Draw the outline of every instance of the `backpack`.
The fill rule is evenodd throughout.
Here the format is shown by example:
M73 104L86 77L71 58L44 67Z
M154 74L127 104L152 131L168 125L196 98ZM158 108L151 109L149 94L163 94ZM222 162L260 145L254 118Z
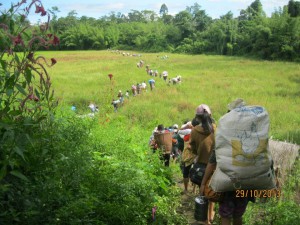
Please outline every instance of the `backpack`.
M244 106L233 109L219 120L218 127L216 131L216 154L217 166L211 180L210 185L214 191L218 192L233 191L237 189L241 189L248 190L252 189L263 190L275 188L275 176L272 167L272 159L268 144L269 116L265 108L258 106Z
M170 132L167 132L163 133L154 133L154 139L157 144L157 147L162 150L163 154L170 154L172 150L172 135L174 135Z

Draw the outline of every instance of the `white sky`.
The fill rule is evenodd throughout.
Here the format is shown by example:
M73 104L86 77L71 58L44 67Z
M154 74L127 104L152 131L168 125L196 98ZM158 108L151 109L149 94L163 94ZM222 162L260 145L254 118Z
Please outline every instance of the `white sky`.
M174 15L179 12L186 9L187 6L193 6L195 2L200 5L202 10L205 10L207 15L213 18L218 18L230 11L233 13L234 17L238 16L241 9L246 9L255 0L202 0L198 1L192 0L118 0L42 0L45 10L50 9L56 5L60 11L57 15L59 17L66 17L70 11L75 10L78 17L85 16L90 17L99 18L105 15L109 15L113 10L115 13L119 12L126 14L132 10L136 10L140 11L145 10L151 10L159 14L160 7L164 3L168 8L168 13ZM266 13L269 17L274 10L288 4L289 0L260 0L263 6L263 9ZM0 0L1 3L0 10L8 9L11 3L17 3L17 0ZM37 18L41 18L41 17L30 17L31 22ZM32 9L31 15L34 15L34 9ZM28 3L32 1L27 0Z

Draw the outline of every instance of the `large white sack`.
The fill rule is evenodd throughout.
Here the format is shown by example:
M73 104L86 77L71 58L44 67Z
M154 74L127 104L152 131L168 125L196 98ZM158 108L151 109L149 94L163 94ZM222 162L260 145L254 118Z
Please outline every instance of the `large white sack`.
M258 106L243 106L233 109L222 117L219 121L216 133L216 149L217 169L212 180L211 185L215 191L229 191L237 189L235 188L248 189L271 189L275 187L275 180L271 170L270 169L272 160L268 145L269 116L265 108Z

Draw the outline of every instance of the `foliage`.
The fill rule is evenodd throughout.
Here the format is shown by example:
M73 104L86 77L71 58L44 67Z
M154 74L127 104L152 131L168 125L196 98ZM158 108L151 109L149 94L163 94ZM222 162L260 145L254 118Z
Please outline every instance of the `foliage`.
M86 219L92 220L83 222L101 221L104 224L148 224L152 220L151 213L153 207L157 207L156 220L161 225L163 220L169 223L182 220L180 216L169 211L170 207L175 207L177 201L174 195L176 188L174 188L169 175L171 171L167 169L163 168L158 156L151 153L147 147L147 140L143 139L144 134L140 132L138 127L132 128L129 133L124 130L124 125L122 121L116 121L110 123L103 127L95 127L89 139L89 144L85 147L91 150L92 158L89 170L81 184L81 193L79 198L75 201L68 204L58 212L60 220L77 220L80 216L89 215Z
M241 9L240 14L236 19L231 11L213 20L201 7L198 3L190 6L174 15L168 15L168 7L164 4L162 5L158 16L155 12L147 10L140 11L136 10L132 10L127 16L120 13L115 13L96 19L84 16L78 19L74 10L66 17L57 18L55 12L59 10L55 8L51 11L55 18L50 24L61 40L60 48L70 50L85 50L89 49L100 50L109 48L114 49L125 49L138 50L148 52L171 52L197 54L210 53L224 55L235 55L254 56L258 58L272 60L299 61L300 43L300 24L299 8L300 3L297 1L289 1L288 5L274 11L270 17L267 17L260 0L255 0L245 9ZM185 40L192 40L193 44L187 44Z
M0 75L0 129L1 147L0 164L1 168L0 187L0 221L4 224L135 224L147 224L152 222L152 208L157 207L156 220L157 224L167 223L182 224L183 218L169 209L178 207L178 190L173 184L171 169L164 167L157 154L152 154L142 133L137 129L126 132L126 127L121 127L121 120L100 127L97 118L82 117L63 107L57 108L57 102L54 98L48 71L46 67L54 65L57 61L52 57L50 65L44 56L36 56L36 50L45 47L58 44L58 38L47 31L47 23L41 25L41 30L37 31L34 27L29 26L25 19L32 6L36 6L36 13L47 14L40 1L33 1L25 10L24 20L15 23L14 16L24 5L26 1L21 1L6 12L2 13L0 18L2 54L0 60L1 64ZM86 42L82 42L82 49L87 46Z
M300 163L299 158L295 164L295 169L291 172L287 181L280 193L282 194L280 198L273 197L269 199L257 199L256 203L248 205L245 217L246 224L253 225L267 225L271 224L275 225L294 224L298 224L300 217L299 212L300 208L299 203L299 184L300 180L298 175L300 168Z
M14 15L22 7L24 2L19 3L13 6L6 12L0 16L1 34L7 36L0 39L4 49L0 56L0 61L1 65L0 72L0 118L1 122L0 127L1 149L1 173L0 180L9 174L27 180L20 169L27 165L29 156L30 158L32 153L27 151L27 147L33 144L34 140L31 136L37 135L44 125L51 123L51 116L56 103L53 99L53 92L51 89L51 82L45 66L52 66L57 62L53 57L51 60L51 65L49 65L45 58L41 56L35 56L35 50L41 46L46 47L58 44L58 38L47 32L47 24L43 24L41 28L40 35L28 32L28 24L25 19L31 8L34 2L36 5L36 12L44 16L46 13L39 1L34 1L25 9L25 14L20 16L20 21L15 24ZM32 35L30 40L26 42L23 38Z
M298 65L290 63L270 63L231 57L191 56L171 54L170 58L162 60L157 54L143 54L144 59L151 64L152 68L165 69L172 74L182 73L185 81L179 86L168 86L157 78L156 89L138 97L120 109L120 113L113 113L109 104L115 90L128 89L129 85L145 79L144 70L137 71L132 69L138 58L120 56L107 51L97 52L93 51L79 52L42 52L49 56L55 54L60 63L53 67L46 68L56 63L55 58L48 64L47 57L39 56L36 50L58 44L58 37L49 33L47 23L32 27L25 18L34 4L38 14L47 15L40 1L33 1L25 11L25 16L13 17L26 2L22 1L7 12L2 12L0 19L1 56L0 79L0 135L1 140L0 153L1 176L0 181L0 222L6 224L187 224L185 218L175 212L180 203L179 192L173 180L173 168L165 168L160 160L159 154L153 154L148 147L148 139L153 128L159 123L170 125L192 116L196 105L201 101L209 104L216 119L224 113L226 105L231 98L243 96L248 103L265 105L270 112L273 136L284 138L288 135L291 139L299 133L298 100L290 97L298 96L299 92ZM113 26L107 21L100 22L87 18L76 18L76 12L70 12L66 20L59 18L53 26L63 40L62 48L78 46L82 49L115 47L122 38L122 45L130 46L135 42L145 49L158 45L156 52L164 48L176 49L182 38L185 49L199 52L212 45L209 41L201 40L202 34L193 32L196 26L190 24L182 35L174 36L171 43L166 42L166 36L171 37L180 27L160 21L150 12L144 12L148 19L142 23L135 22L136 28L123 35L129 26L122 22L122 16L115 16ZM265 220L271 223L277 215L281 215L278 224L291 223L299 220L297 206L291 200L299 182L297 172L291 178L289 187L284 190L285 198L280 204L268 203L269 213ZM228 54L234 52L235 38L239 38L232 30L236 29L228 15L213 28L227 27L221 35L224 39L219 44L218 51ZM69 103L79 104L82 108L80 113L85 113L84 108L91 99L100 103L100 112L91 118L69 110ZM184 13L182 19L193 18L197 15L206 15L195 5ZM55 78L53 83L64 104L57 108L57 102L53 95L49 71ZM255 37L263 37L258 44L263 43L265 34L270 34L269 30L259 29ZM254 24L263 28L262 24L255 21L244 28L250 40L253 35L247 27ZM137 39L126 40L127 36L132 35L131 31L140 35ZM290 110L283 113L279 105L289 105ZM81 28L77 36L71 37L76 28ZM106 77L111 72L114 76L113 82ZM61 29L66 25L70 36ZM153 221L152 209L156 209L155 220ZM294 207L289 213L284 207ZM199 28L204 27L202 23L197 23ZM136 11L133 16L141 16ZM285 17L289 20L289 16L278 14ZM201 88L194 83L201 83ZM285 49L291 52L287 45ZM180 17L176 22L180 24Z

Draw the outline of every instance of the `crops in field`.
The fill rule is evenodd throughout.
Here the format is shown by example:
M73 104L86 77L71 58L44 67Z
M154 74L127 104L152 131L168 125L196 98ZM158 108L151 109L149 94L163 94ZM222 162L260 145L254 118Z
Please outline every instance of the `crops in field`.
M100 113L106 115L114 112L111 103L112 99L116 99L119 90L131 92L131 85L146 81L149 90L133 98L132 95L112 117L124 117L127 124L138 124L149 130L153 129L159 122L168 126L175 123L180 124L186 119L191 119L194 115L194 111L197 105L204 103L208 104L211 108L213 116L217 121L227 110L227 104L237 98L243 98L247 104L264 106L269 113L271 122L270 135L275 139L286 140L299 143L300 107L300 65L296 63L263 61L244 58L206 55L185 55L169 54L165 57L166 53L155 54L145 53L138 57L132 55L136 53L130 52L129 56L110 51L63 51L59 52L45 52L47 56L55 57L58 61L57 65L48 71L51 75L56 95L60 102L68 108L72 104L76 105L79 113L88 113L88 103L93 102L100 106ZM152 77L145 72L146 65L159 72L168 71L169 78L181 75L183 80L180 85L169 85L160 77ZM156 85L154 90L150 91L148 81L151 77L155 79ZM135 65L142 59L145 63L144 68L139 68ZM108 74L113 74L112 80L109 79Z

